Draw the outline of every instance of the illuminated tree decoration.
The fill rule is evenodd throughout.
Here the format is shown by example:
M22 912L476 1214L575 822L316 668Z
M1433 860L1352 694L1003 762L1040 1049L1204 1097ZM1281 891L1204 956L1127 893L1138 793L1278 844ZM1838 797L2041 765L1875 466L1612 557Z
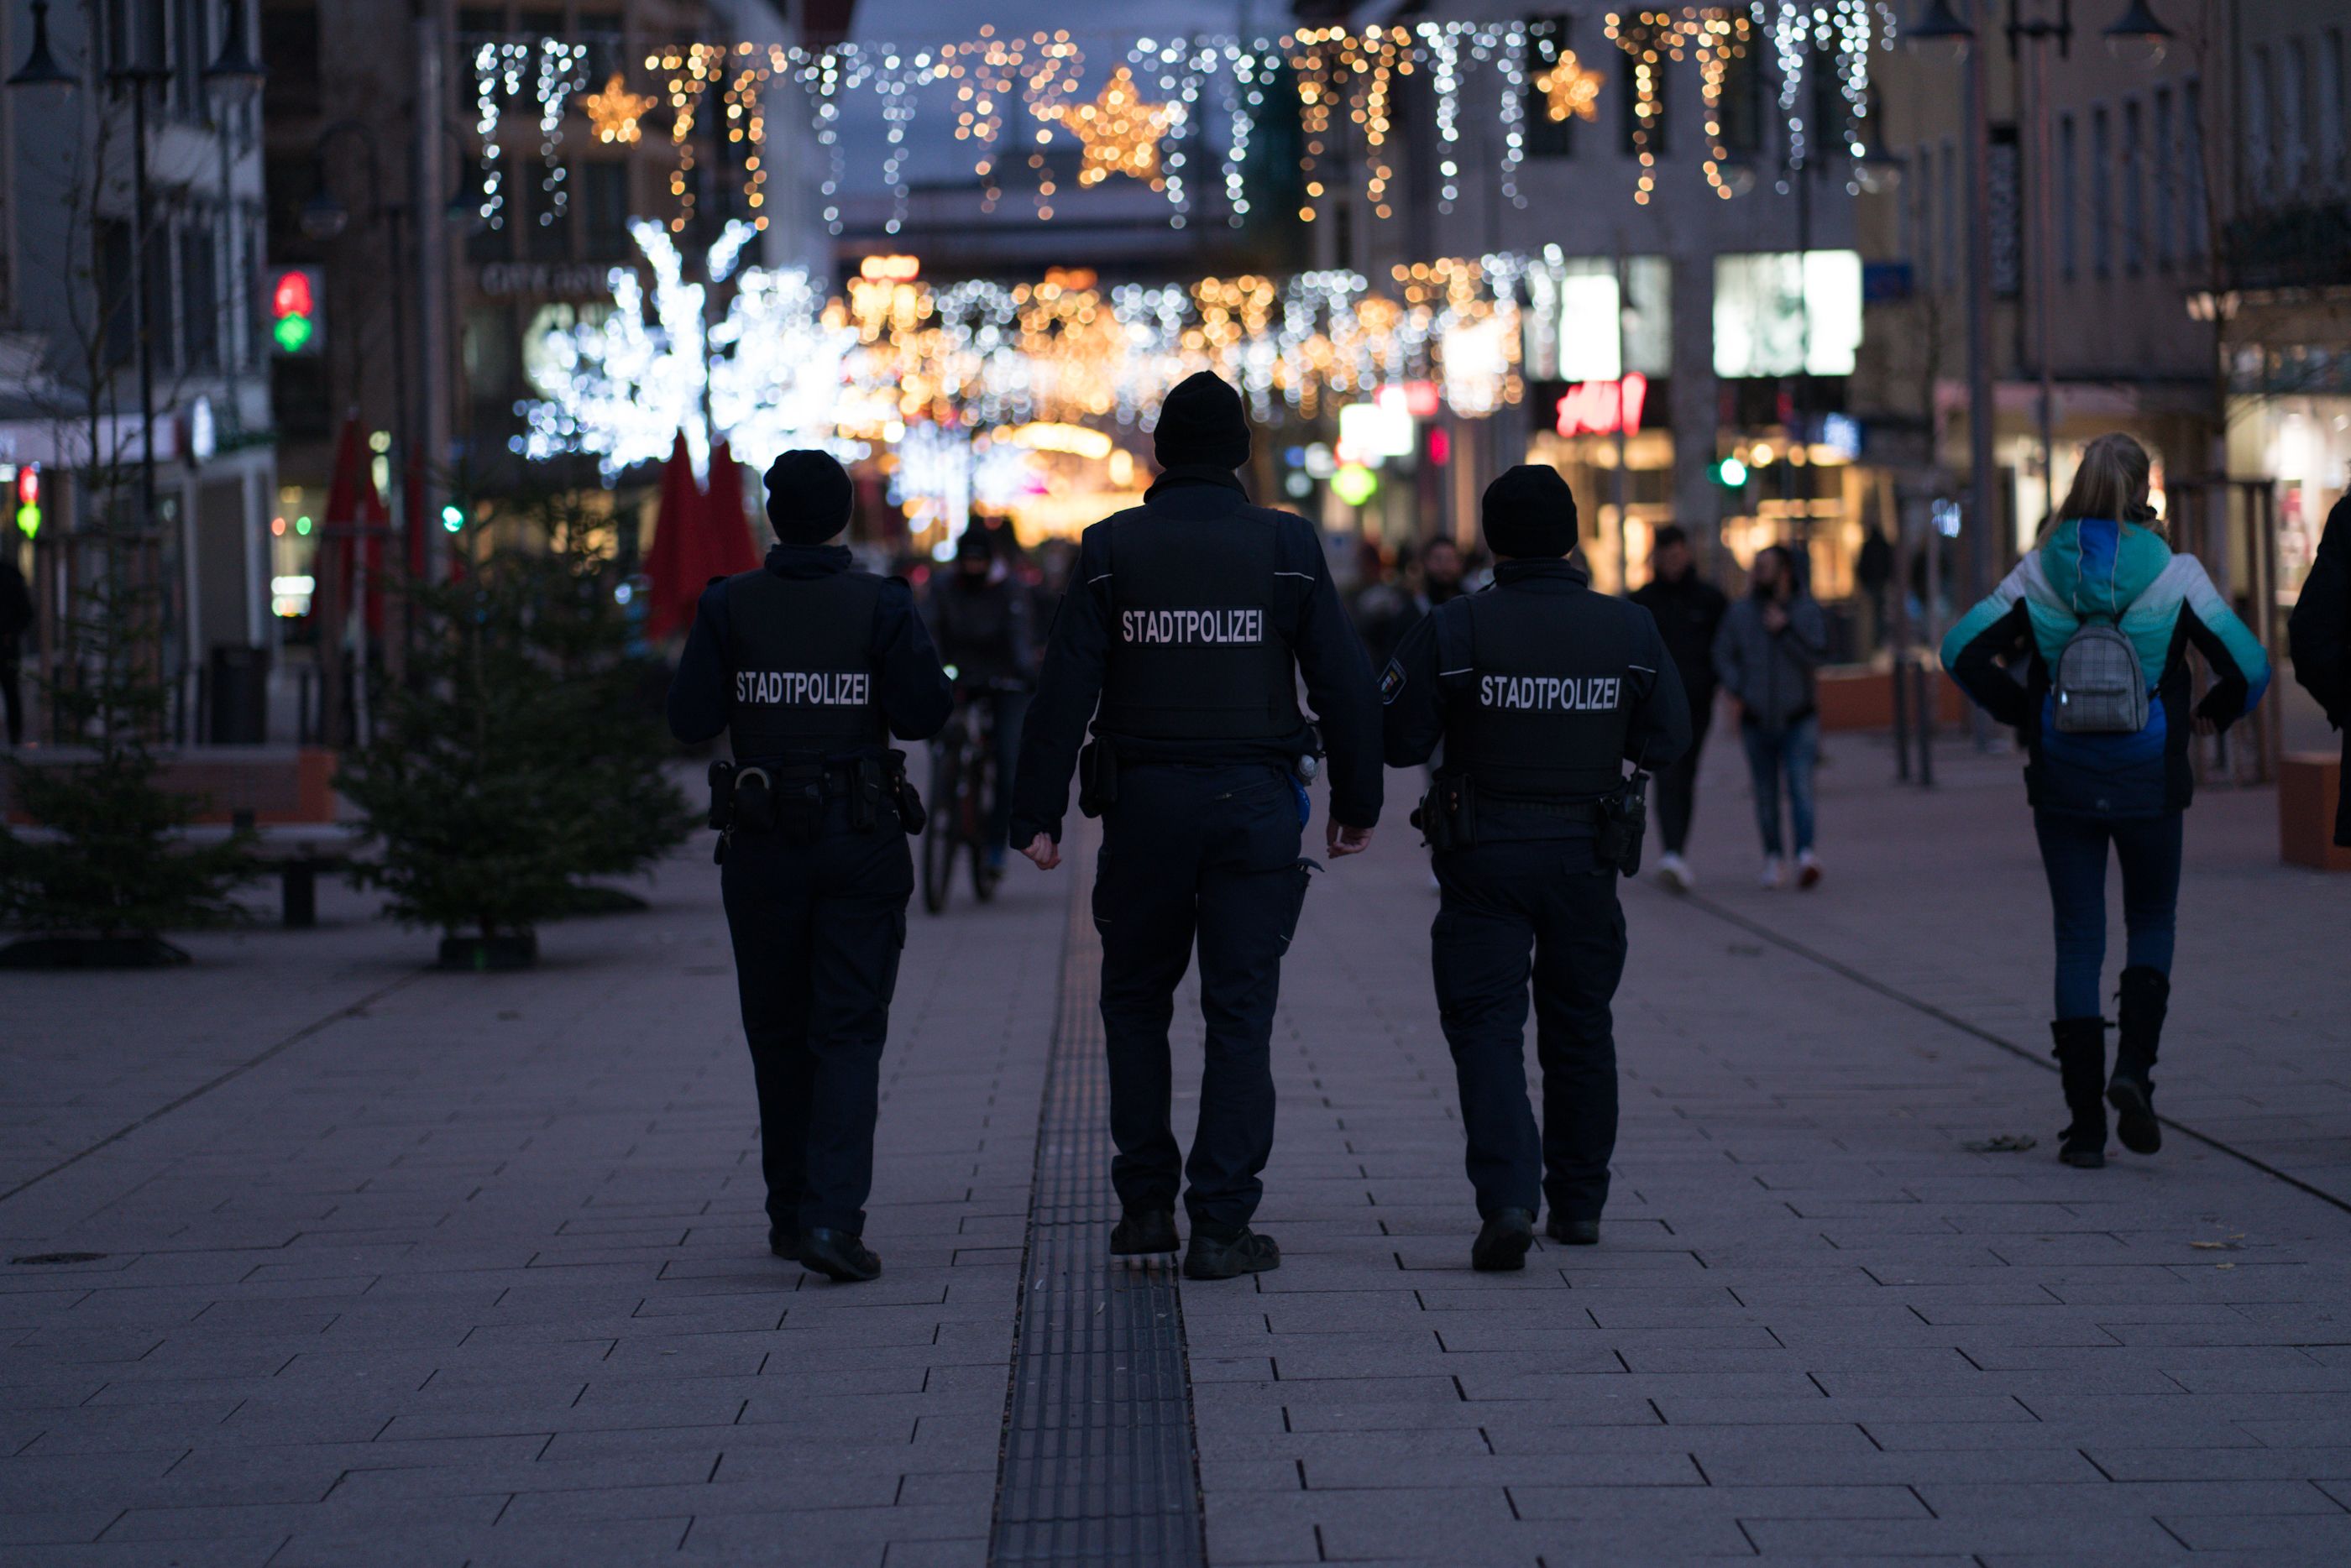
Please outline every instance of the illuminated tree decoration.
M1078 136L1083 147L1079 183L1090 188L1117 174L1148 182L1155 191L1162 186L1160 142L1180 112L1175 106L1144 100L1130 68L1123 65L1113 71L1092 102L1043 106L1037 109L1039 119L1061 125Z
M1573 50L1563 50L1555 62L1536 77L1534 86L1544 95L1546 114L1553 123L1563 123L1573 117L1589 122L1597 119L1597 100L1604 80L1599 71L1584 67Z
M581 95L581 104L601 143L630 145L641 140L641 118L655 107L657 100L650 95L639 95L627 90L622 72L613 71L601 91Z
M854 336L824 319L823 302L803 270L746 269L723 317L705 327L706 291L732 276L754 230L748 223L731 222L704 259L707 284L686 281L684 259L661 223L640 218L629 226L653 279L650 297L635 267L612 268L613 309L600 321L550 331L543 343L542 399L517 405L526 425L514 448L535 461L578 451L595 453L606 476L664 457L681 431L697 472L705 465L714 430L726 438L737 457L760 470L789 446L832 444L832 413L842 381L841 360Z

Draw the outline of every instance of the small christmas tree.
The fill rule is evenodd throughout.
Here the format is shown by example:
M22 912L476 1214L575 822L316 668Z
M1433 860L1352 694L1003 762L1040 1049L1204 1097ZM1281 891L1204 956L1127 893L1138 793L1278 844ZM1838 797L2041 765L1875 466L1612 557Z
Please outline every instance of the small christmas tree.
M481 969L527 964L536 953L535 926L579 908L583 878L641 873L688 835L693 821L683 795L663 771L669 746L657 719L638 701L644 670L627 651L628 622L613 591L620 579L595 548L595 525L574 507L549 502L534 509L537 541L486 553L452 583L413 588L422 629L404 685L388 694L374 742L348 754L338 785L366 815L368 834L381 850L358 875L390 896L387 913L407 925L441 929L444 965Z
M143 966L189 961L187 953L161 940L161 931L224 923L242 915L232 892L256 874L249 832L235 832L220 843L193 846L181 837L203 803L159 784L160 762L152 748L166 712L167 688L160 671L160 593L134 571L137 552L110 525L105 537L104 573L79 594L63 632L69 658L43 688L58 732L89 746L89 759L30 764L21 754L8 761L12 800L43 832L22 836L0 824L0 922L36 934L0 951L0 963L14 967Z

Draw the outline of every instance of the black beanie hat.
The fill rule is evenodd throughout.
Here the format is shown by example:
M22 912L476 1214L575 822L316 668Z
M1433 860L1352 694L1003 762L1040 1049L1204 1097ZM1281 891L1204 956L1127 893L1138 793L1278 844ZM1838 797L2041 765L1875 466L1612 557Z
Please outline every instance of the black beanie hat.
M767 513L777 537L787 545L811 545L823 544L843 531L851 519L853 492L849 476L833 455L822 451L803 449L784 452L773 462L766 473Z
M1162 469L1183 465L1212 467L1231 472L1247 464L1251 448L1251 433L1242 401L1234 389L1212 374L1202 370L1187 378L1167 394L1161 406L1155 430L1155 453Z
M1481 509L1482 527L1489 545L1498 556L1535 558L1564 556L1577 545L1577 506L1571 490L1556 469L1547 465L1520 464L1495 479L1484 492Z

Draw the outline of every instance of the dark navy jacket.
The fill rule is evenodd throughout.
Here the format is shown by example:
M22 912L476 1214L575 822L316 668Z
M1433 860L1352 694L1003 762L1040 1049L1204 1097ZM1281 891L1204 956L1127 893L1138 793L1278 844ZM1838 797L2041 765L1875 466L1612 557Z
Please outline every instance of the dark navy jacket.
M952 691L905 581L891 577L883 584L868 650L878 699L892 733L902 740L921 741L935 735L946 723L952 708ZM729 654L728 607L723 577L713 580L702 596L667 700L670 730L681 742L699 744L727 728L734 670ZM838 545L799 546L778 544L769 549L763 569L789 579L810 579L845 572L852 566L850 550ZM843 754L877 753L878 748L867 747ZM773 760L741 756L740 763Z
M1367 658L1339 602L1320 541L1305 519L1270 509L1253 509L1279 529L1270 624L1291 648L1326 744L1332 818L1348 826L1375 826L1383 800L1379 706ZM1106 523L1089 528L1052 627L1039 687L1027 719L1015 786L1011 842L1022 846L1041 832L1059 842L1075 763L1102 692L1111 639L1112 608ZM1165 474L1150 488L1142 509L1165 519L1210 518L1250 507L1246 493L1231 473L1181 468ZM1212 762L1294 758L1305 742L1302 733L1278 745L1228 742L1155 742L1119 745L1123 761Z

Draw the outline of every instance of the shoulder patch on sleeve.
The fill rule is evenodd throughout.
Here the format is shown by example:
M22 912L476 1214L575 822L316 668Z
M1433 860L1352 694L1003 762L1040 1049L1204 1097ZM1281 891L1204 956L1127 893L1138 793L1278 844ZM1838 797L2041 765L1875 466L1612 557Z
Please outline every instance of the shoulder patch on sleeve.
M1398 659L1391 659L1382 674L1379 683L1379 693L1383 706L1391 705L1406 683L1405 673Z

